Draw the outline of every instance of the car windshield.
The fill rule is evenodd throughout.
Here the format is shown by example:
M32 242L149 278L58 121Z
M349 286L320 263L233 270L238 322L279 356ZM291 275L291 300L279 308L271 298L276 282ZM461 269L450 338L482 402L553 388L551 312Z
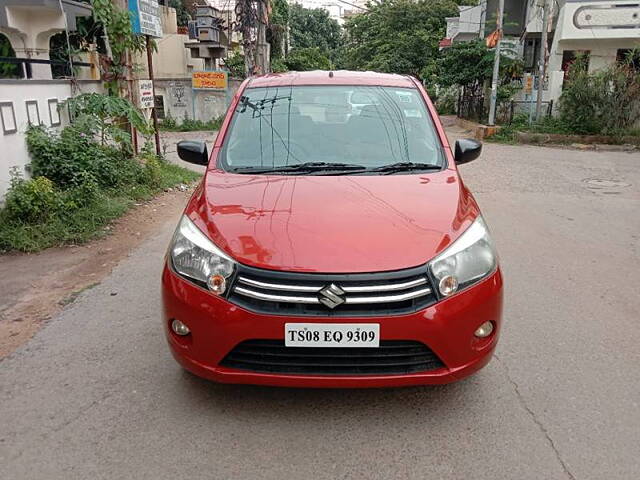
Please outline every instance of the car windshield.
M220 158L220 164L223 169L240 173L265 172L292 173L339 174L344 167L344 173L391 173L424 169L438 169L444 165L441 144L428 111L419 91L415 89L373 86L289 86L285 87L250 88L245 91L236 109ZM393 165L392 169L374 170Z

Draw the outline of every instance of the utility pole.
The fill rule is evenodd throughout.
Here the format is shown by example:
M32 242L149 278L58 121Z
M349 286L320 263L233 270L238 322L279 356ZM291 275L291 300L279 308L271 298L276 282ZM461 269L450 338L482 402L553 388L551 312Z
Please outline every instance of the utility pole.
M247 76L259 74L269 73L270 69L269 62L269 45L266 40L266 29L268 22L268 14L266 0L236 0L236 24L235 29L241 33L244 53L245 57L245 72Z
M251 76L255 74L255 46L252 39L255 23L256 13L254 9L252 0L236 0L235 12L236 14L236 21L234 26L234 30L238 31L241 35L245 64L245 76Z
M155 139L156 153L159 157L161 153L158 125L157 112L155 106L155 87L152 56L151 38L149 35L145 35L146 39L146 48L148 67L149 78L152 82L153 88L152 88L154 100L154 105L151 110L151 113L153 121L153 125L155 133Z
M268 12L266 2L268 0L257 0L257 11L258 15L256 55L256 63L258 74L265 74L270 72L270 46L266 39L266 30L268 22Z
M541 0L544 2L543 11L543 19L541 37L541 43L538 68L539 66L538 84L536 104L536 122L541 120L542 109L543 87L545 81L547 60L548 55L547 52L547 42L548 24L550 12L550 0Z
M498 39L496 44L492 79L490 103L489 119L488 124L492 126L495 125L496 104L500 61L503 20L504 8L504 0L499 0L499 3L497 15L497 23L496 30L498 34Z
M128 98L132 104L135 104L134 90L133 67L133 55L129 49L126 53L126 59L127 64L126 75L126 79ZM130 130L132 138L134 155L138 155L139 151L138 146L138 138L137 129L130 122Z

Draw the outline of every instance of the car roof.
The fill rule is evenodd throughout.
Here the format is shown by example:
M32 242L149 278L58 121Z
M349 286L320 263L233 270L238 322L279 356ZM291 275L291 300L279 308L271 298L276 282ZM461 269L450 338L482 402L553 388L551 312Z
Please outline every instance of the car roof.
M328 71L314 70L316 71L275 73L251 78L246 88L288 86L309 85L349 85L382 86L412 88L416 88L412 78L408 76L395 74L381 73L369 71L348 71L344 70Z

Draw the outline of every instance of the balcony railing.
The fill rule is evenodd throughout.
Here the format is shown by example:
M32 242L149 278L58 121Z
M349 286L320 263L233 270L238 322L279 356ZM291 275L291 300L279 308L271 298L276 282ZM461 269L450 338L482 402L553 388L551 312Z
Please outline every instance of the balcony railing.
M66 66L70 72L71 68L82 67L92 67L91 63L73 61L73 62L51 60L13 57L0 57L0 63L6 63L19 65L20 74L17 78L32 79L32 71L31 64L44 64L62 66Z

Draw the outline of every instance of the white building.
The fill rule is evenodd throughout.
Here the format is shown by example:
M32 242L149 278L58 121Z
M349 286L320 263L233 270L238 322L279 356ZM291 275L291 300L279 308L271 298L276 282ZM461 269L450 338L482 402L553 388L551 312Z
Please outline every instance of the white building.
M301 5L305 8L312 9L322 9L328 11L329 17L337 21L340 26L342 26L347 18L351 15L366 11L366 4L368 0L293 0L289 0L290 3L296 3Z
M73 31L76 27L76 18L91 16L92 10L88 4L67 0L0 0L0 33L8 39L15 53L16 59L26 59L19 67L23 78L0 80L0 204L9 186L11 168L15 167L20 175L27 176L30 159L26 148L25 133L30 124L42 124L55 129L59 128L67 122L66 113L58 108L61 102L78 93L102 91L98 68L81 66L76 81L65 79L53 79L49 56L50 37L67 29Z
M90 5L70 0L15 0L0 0L0 32L6 36L11 44L17 58L26 58L38 61L49 61L49 43L52 36L68 29L73 32L76 27L76 17L90 16L92 11ZM51 79L52 75L50 65L46 63L33 63L22 66L25 77L35 79Z
M475 6L458 6L459 11L459 15L455 17L446 17L447 26L445 39L449 40L446 46L456 42L475 40L484 36L484 24L486 16L486 2L481 2Z
M640 47L640 2L633 3L625 1L585 1L567 0L558 13L549 62L549 71L561 71L577 52L583 52L589 56L589 71L593 72L613 64L631 49Z
M561 96L565 73L578 53L588 56L588 70L593 72L611 65L622 58L631 49L640 47L640 3L621 0L560 0L552 3L548 33L549 55L547 73L547 80L543 86L543 100L556 102ZM523 34L525 69L535 74L538 64L542 26L542 0L528 0L525 30ZM534 99L537 94L537 81L533 93Z
M91 16L92 10L89 4L68 0L0 0L0 33L8 39L15 53L16 59L27 59L20 66L23 78L0 79L0 173L0 204L9 186L11 168L17 167L18 173L28 177L30 158L26 147L25 133L30 124L41 125L57 130L68 124L68 113L58 105L65 100L81 93L104 91L95 51L89 54L82 54L84 62L91 65L77 68L73 78L52 78L52 71L49 63L49 44L52 36L66 30L75 31L77 18ZM157 100L163 111L171 111L175 116L208 119L219 115L224 111L227 101L225 92L196 97L191 90L191 71L204 69L204 60L191 57L189 49L184 46L189 40L188 36L177 32L176 13L173 8L161 7L163 31L163 37L156 40L158 51L153 53ZM148 78L146 55L140 54L135 59L136 65L134 79ZM119 0L119 5L123 6L125 2Z
M445 37L440 43L440 50L450 47L454 43L470 41L484 38L496 28L495 13L497 6L497 0L480 0L477 5L469 6L458 6L459 16L446 18L447 26ZM504 8L504 35L502 42L503 53L512 57L520 57L522 53L520 38L524 16L524 5L521 0L506 0Z

